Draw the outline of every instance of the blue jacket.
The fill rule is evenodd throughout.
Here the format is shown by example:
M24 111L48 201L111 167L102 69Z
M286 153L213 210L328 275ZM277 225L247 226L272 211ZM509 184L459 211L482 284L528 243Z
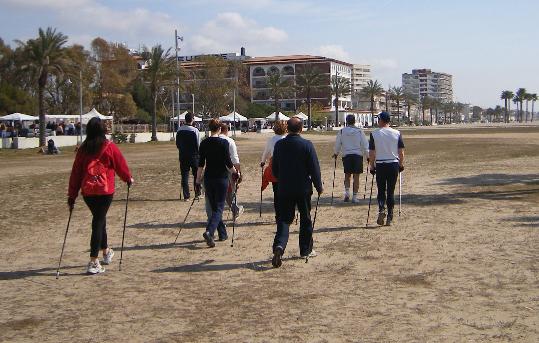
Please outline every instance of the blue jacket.
M297 134L291 134L276 143L274 150L272 164L272 169L273 175L278 179L278 191L279 195L290 196L300 196L312 194L312 184L319 192L322 188L322 186L319 162L317 156L316 151L312 143Z

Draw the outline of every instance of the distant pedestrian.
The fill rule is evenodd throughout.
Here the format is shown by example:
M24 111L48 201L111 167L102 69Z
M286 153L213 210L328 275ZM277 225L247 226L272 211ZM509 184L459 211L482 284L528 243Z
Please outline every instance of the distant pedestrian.
M273 254L272 265L276 268L280 267L282 262L282 256L286 248L289 236L289 228L294 219L296 206L300 214L299 248L301 257L313 257L317 254L313 251L313 228L310 214L311 206L312 186L314 185L319 195L323 192L319 163L315 149L312 143L300 136L303 126L302 119L294 117L289 119L287 124L289 135L275 144L272 162L272 171L278 181L279 215L276 234L273 245Z
M205 195L211 207L211 212L203 236L208 246L213 248L215 246L214 237L215 230L219 236L220 241L225 241L228 237L222 218L227 191L229 183L229 173L232 173L232 180L235 182L240 177L231 160L229 150L229 145L228 141L219 137L221 130L221 125L220 121L216 119L212 119L207 126L211 132L210 137L204 139L200 145L199 154L199 165L196 180L196 190L200 189L203 180L204 181Z
M263 173L262 190L264 190L271 181L274 195L274 203L275 217L277 223L279 216L278 186L278 182L277 178L273 175L272 168L272 160L275 144L279 141L286 137L287 130L287 126L286 122L282 121L277 121L273 127L275 135L268 139L263 153L261 158L260 167L263 169L267 162L268 164Z
M185 124L178 129L176 137L176 145L179 152L179 157L181 176L181 182L184 200L186 201L190 199L189 182L189 172L191 172L193 176L193 182L195 179L198 166L199 156L200 134L198 129L193 126L193 116L190 112L185 115Z
M356 120L354 115L351 114L346 117L346 127L342 128L337 134L334 150L333 158L336 159L341 151L343 156L342 159L345 176L344 184L345 188L344 202L350 201L350 180L353 175L353 184L352 203L358 203L359 177L362 172L363 174L363 163L364 157L368 159L368 141L362 129L355 126Z
M115 188L115 172L125 182L130 185L134 182L125 159L115 144L106 139L106 129L103 121L96 116L87 123L87 137L78 149L73 166L69 182L68 199L68 205L72 211L80 189L84 200L92 214L92 232L90 244L90 261L87 267L87 274L97 274L105 271L98 259L100 249L103 255L103 264L110 264L115 253L108 245L106 223L106 216L112 201Z
M379 114L378 124L379 128L373 131L370 136L369 146L370 154L370 166L371 174L376 175L378 191L377 200L378 200L379 212L377 222L380 225L384 225L384 218L387 226L391 225L393 218L393 211L395 202L394 197L394 192L399 173L404 170L404 145L401 134L399 131L389 127L390 119L390 115L386 111ZM387 202L387 220L384 210Z

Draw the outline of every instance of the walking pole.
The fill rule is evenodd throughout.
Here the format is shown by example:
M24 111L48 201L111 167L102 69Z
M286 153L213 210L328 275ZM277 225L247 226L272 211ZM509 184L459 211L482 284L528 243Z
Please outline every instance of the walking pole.
M334 195L334 191L335 183L336 173L337 159L338 158L334 157L334 167L333 178L333 182L331 198L331 206L333 205Z
M313 232L314 234L315 223L316 223L318 207L320 198L320 194L318 194L318 195L315 208L315 212L312 225ZM309 255L310 254L307 254L305 263L308 263ZM312 247L312 238L311 240L311 249Z
M364 194L364 199L366 199L367 186L368 180L368 165L367 168L367 172L365 173L366 175L365 185Z
M236 179L234 186L233 202L234 208L238 209L237 208L237 193L238 189L237 187L238 183ZM236 218L237 216L232 213L233 219L233 232L231 242L231 247L235 246L234 245L235 230Z
M56 279L60 278L59 277L61 263L64 251L66 240L69 228L72 215L73 209L70 209L69 212L68 222L67 225L63 243L61 253L59 260L58 267L56 275Z
M174 244L176 244L178 238L185 224L189 214L194 204L195 200L198 200L199 198L195 196L192 201L189 208L187 213L181 225L178 233L175 239Z
M402 172L400 172L399 175L399 217L401 216L402 198Z
M119 271L121 271L121 267L122 263L124 246L124 242L126 227L127 212L128 208L129 197L130 185L128 185L127 191L126 202L124 219L123 232L122 237L122 241L120 255L119 267Z
M368 210L368 214L367 219L366 228L368 228L368 225L370 213L371 204L372 196L373 187L374 179L374 175L372 175L371 187L369 201Z
M259 211L259 215L260 219L262 216L262 196L263 198L262 192L263 192L262 188L263 178L264 168L265 167L261 166L261 181L260 196Z

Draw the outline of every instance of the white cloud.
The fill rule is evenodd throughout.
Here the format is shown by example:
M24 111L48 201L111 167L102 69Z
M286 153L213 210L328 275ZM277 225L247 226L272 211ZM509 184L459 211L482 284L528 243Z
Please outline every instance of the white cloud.
M225 12L217 15L217 17L205 23L195 35L186 39L185 44L186 50L196 53L210 53L234 51L238 51L242 45L258 53L269 53L279 44L287 40L288 36L286 32L280 29L270 26L261 26L255 21L244 17L238 13L234 12Z
M322 45L324 46L320 46L317 53L325 57L328 57L337 59L346 62L350 61L350 54L340 45Z

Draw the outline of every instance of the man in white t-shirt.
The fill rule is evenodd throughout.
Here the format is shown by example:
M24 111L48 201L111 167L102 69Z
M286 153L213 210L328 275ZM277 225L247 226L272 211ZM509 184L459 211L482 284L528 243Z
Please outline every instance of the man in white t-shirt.
M344 186L345 184L345 193L344 202L350 201L350 180L353 174L353 190L352 203L358 203L359 177L363 170L363 159L368 157L368 142L362 129L355 126L356 121L355 116L350 114L346 118L346 126L337 133L333 158L335 158L342 152L343 158L342 158L345 177Z
M389 112L380 112L378 123L379 128L373 131L370 136L369 146L370 154L370 173L376 176L378 190L377 201L378 199L379 212L377 222L380 225L384 225L385 213L385 206L387 202L387 214L386 225L390 226L393 219L394 197L395 187L399 173L404 170L404 145L401 133L397 130L389 128L390 118Z

